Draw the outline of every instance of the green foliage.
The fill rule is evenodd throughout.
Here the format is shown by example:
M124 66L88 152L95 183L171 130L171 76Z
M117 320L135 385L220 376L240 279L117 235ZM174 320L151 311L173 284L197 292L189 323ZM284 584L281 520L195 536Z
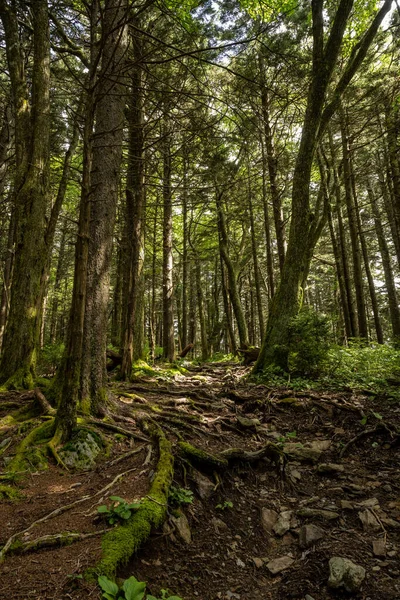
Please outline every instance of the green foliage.
M169 492L169 502L177 506L185 504L191 504L193 501L193 492L189 489L178 487L171 486Z
M140 507L140 503L127 503L123 498L116 496L111 496L110 499L112 502L110 507L103 505L99 506L97 510L99 514L105 517L110 525L129 519L132 515L132 511L136 510Z
M334 346L329 349L325 366L323 379L333 386L347 386L355 389L368 388L378 391L387 391L390 380L394 375L398 374L400 362L400 351L388 345L366 346L359 342L353 341L348 347Z
M49 374L54 374L58 366L60 365L65 348L63 343L56 343L54 344L47 344L43 347L39 356L38 364L38 368L39 372Z
M120 587L114 582L105 576L98 576L98 583L103 591L102 598L106 600L114 600L118 599L123 600L141 600L145 597L146 583L144 582L140 582L133 576L123 582L122 586ZM148 594L146 596L146 600L183 600L177 596L169 596L167 590L163 589L161 592L161 597L157 598Z
M217 505L216 504L216 509L222 510L222 511L233 508L233 502L231 501L225 501L221 503Z
M330 329L327 317L308 308L302 310L298 315L291 320L289 328L289 334L288 347L289 349L288 362L289 371L296 376L308 376L315 377L321 372L322 365L328 354Z

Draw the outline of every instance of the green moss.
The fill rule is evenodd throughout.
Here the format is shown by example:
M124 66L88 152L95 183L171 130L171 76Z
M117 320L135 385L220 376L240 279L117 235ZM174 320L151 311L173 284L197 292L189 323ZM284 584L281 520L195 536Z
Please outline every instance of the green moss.
M0 501L6 501L13 502L17 501L23 497L22 493L17 489L11 486L3 485L0 484Z
M181 452L188 460L194 464L205 466L216 469L224 469L228 467L228 461L224 458L207 452L194 446L187 442L179 442L178 444Z
M46 442L50 440L53 434L54 426L54 421L52 420L44 423L35 428L26 436L17 449L16 455L8 466L7 470L17 472L26 471L46 468L47 461L45 455L37 446L38 444Z
M104 536L102 546L103 557L95 571L99 574L114 578L117 568L121 565L126 564L132 555L149 536L153 527L160 527L166 515L169 489L173 478L173 458L171 445L162 432L158 430L157 434L160 454L156 474L148 495L142 502L140 507L127 523L116 528Z
M34 389L35 385L35 380L32 371L28 369L21 368L14 373L2 386L1 391L5 390L9 390Z

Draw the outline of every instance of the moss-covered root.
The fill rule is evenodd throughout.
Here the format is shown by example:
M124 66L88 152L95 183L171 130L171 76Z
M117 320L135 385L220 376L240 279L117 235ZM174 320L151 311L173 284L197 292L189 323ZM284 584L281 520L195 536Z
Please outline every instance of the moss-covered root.
M225 457L212 454L196 447L187 442L179 442L180 453L195 466L221 470L228 468L228 461Z
M0 484L0 501L4 501L13 502L17 501L22 498L22 493L17 489L14 487Z
M114 577L119 566L126 563L134 553L149 536L153 527L160 527L166 516L169 489L173 479L173 457L171 445L161 430L157 429L156 434L159 447L159 458L155 477L148 495L138 510L127 523L118 527L105 535L102 544L102 559L95 571L99 574Z
M15 456L8 466L7 470L11 472L22 472L43 465L44 459L39 450L35 447L38 443L46 441L52 437L54 426L54 421L52 420L43 423L30 431L30 432L19 445Z

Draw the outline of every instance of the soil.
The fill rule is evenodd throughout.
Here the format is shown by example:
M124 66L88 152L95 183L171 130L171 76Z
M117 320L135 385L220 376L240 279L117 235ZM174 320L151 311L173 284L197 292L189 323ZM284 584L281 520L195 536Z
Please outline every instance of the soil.
M186 600L296 600L354 598L369 600L400 600L400 405L392 398L344 392L334 393L271 388L246 382L247 368L226 364L202 367L170 380L145 376L130 384L111 384L122 406L136 405L156 418L173 444L176 453L174 487L192 490L192 501L178 505L172 501L166 523L117 574L122 580L132 575L147 583L147 591L158 597L162 588ZM47 470L26 475L15 484L24 496L16 502L0 501L0 549L14 533L22 543L66 531L92 535L66 546L45 547L23 553L9 553L0 567L0 599L74 600L102 598L98 587L84 579L86 568L95 566L101 558L101 536L111 525L98 517L97 506L110 503L109 496L118 495L131 502L147 495L157 462L157 453L152 444L102 429L101 433L109 442L110 452L90 472L68 473L50 462ZM281 459L242 460L219 472L200 466L202 477L179 452L179 439L215 454L232 447L255 452L271 442L278 448ZM364 568L367 574L358 593L328 588L329 561L333 556L347 558ZM27 431L0 429L0 445L5 438L14 440L0 457L2 470ZM265 520L265 509L289 513L287 528L271 530ZM0 395L0 418L10 411L10 401L16 406L28 401L16 392ZM319 526L321 539L301 548L300 539L306 523ZM272 575L271 560L287 556L288 568ZM138 422L132 419L117 425L143 438ZM187 539L179 526L179 510L186 515L192 540ZM306 509L323 509L335 514L330 521L325 513L307 513ZM24 530L56 509L70 506L66 509ZM376 541L382 542L378 551Z

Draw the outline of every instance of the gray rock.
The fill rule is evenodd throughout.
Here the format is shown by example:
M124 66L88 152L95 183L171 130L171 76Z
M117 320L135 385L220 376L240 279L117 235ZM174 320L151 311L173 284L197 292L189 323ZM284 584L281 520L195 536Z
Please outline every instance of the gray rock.
M311 441L310 447L313 449L318 450L322 452L327 450L329 449L331 445L331 441L329 440L316 440L312 442Z
M73 436L71 439L59 452L60 457L66 466L73 469L84 470L90 470L94 465L96 459L103 449L103 444L101 438L96 432L85 429L79 429Z
M273 528L278 518L278 514L275 510L266 508L262 508L261 515L261 523L263 528L266 532L267 533L272 533Z
M323 529L313 524L306 524L301 527L299 534L299 544L302 549L308 548L315 544L317 541L323 538L325 533Z
M187 518L185 514L181 512L178 517L171 516L171 520L179 536L185 543L190 544L192 540L190 526Z
M329 562L329 567L330 573L329 575L328 586L334 589L343 587L347 592L355 592L359 590L363 581L365 578L366 572L364 568L354 563L350 559L339 557L332 557Z
M4 448L11 440L11 438L6 438L0 442L0 449Z
M313 597L308 594L305 595L305 600L315 600Z
M195 471L193 477L196 484L199 495L202 500L208 500L214 492L214 485L210 479L198 471Z
M229 529L228 525L223 521L222 520L217 518L213 518L211 521L216 531L219 532L219 530L221 530L225 531Z
M240 426L244 429L249 429L253 428L253 430L256 426L260 425L260 420L256 418L250 418L242 417L241 415L237 415L237 421Z
M257 557L253 557L252 560L257 569L261 568L262 567L264 563L262 559Z
M378 540L373 540L372 544L373 546L373 554L378 557L385 557L386 555L386 547L385 540L383 539L376 539Z
M292 516L294 511L284 511L279 514L277 521L273 527L273 530L275 534L281 537L290 529Z
M339 513L332 511L323 509L303 508L297 511L297 515L301 517L314 518L320 518L324 520L333 520L339 518Z
M288 556L284 556L272 560L266 564L269 571L274 575L279 573L291 567L294 562L294 559Z
M298 443L289 443L284 445L283 450L289 457L300 462L306 462L317 463L322 453L322 451L316 448L309 448L300 446Z
M327 475L334 474L339 474L344 472L344 466L339 464L331 463L321 463L317 468L317 473L324 475L327 474Z
M366 509L367 510L359 511L358 515L362 523L364 531L369 532L375 532L380 530L380 524L379 522L372 512Z

